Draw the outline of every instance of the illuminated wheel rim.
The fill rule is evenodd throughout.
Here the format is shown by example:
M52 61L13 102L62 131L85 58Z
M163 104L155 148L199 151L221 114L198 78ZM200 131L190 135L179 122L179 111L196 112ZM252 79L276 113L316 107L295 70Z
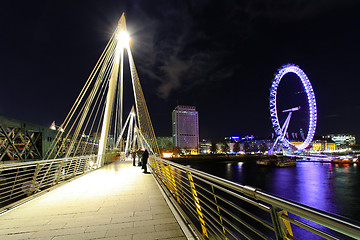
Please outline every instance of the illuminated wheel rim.
M310 82L304 71L297 66L293 64L284 65L279 69L274 78L270 90L270 114L273 128L277 136L282 136L283 132L282 132L278 117L276 104L277 98L277 90L281 80L286 73L292 73L296 74L301 81L306 93L308 102L309 112L309 119L308 130L307 135L304 141L300 145L296 145L292 144L289 140L284 137L281 142L286 146L292 146L299 150L302 150L308 147L311 143L315 134L317 118L317 114L316 103L314 92Z

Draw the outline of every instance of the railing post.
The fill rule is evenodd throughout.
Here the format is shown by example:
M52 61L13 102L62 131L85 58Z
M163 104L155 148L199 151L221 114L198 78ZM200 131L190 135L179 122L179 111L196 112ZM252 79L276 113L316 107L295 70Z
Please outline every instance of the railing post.
M64 158L61 162L58 172L56 182L55 180L55 184L58 184L59 183L62 172L63 165L64 163Z
M159 175L159 171L158 167L157 160L155 157L151 156L149 157L150 163L150 165L154 174L155 172L158 176Z
M203 217L201 210L200 202L195 188L195 184L194 184L192 175L190 171L187 171L187 175L192 193L194 202L195 204L196 210L198 214L199 221L201 226L202 232L203 237L209 238Z
M224 227L221 214L219 206L217 200L214 189L213 185L211 185L212 191L216 205L219 216L219 217L223 231L225 239L227 240L226 233L226 231Z
M170 188L171 184L170 177L169 164L165 165L164 163L164 169L166 180L166 185L170 192L173 193L173 191L171 187Z
M165 183L166 186L166 176L164 174L164 164L161 160L160 165L160 173L162 182Z
M76 174L76 170L78 166L79 158L80 157L76 158L74 169L72 176L73 178Z
M86 171L86 168L89 161L89 157L87 156L84 161L83 170L83 175Z
M19 171L19 169L17 169L17 172L14 180L14 184L13 184L9 199L12 199L12 195L14 190L14 188L16 184L17 178Z
M70 169L72 164L72 159L66 158L67 162L68 160L68 165L66 170L65 171L65 175L66 177L71 174L68 173L70 173Z
M155 158L154 157L155 166L157 170L157 174L160 178L161 177L160 174L161 169L160 171L159 160Z
M28 194L29 195L31 195L35 189L35 185L37 176L39 171L40 165L40 163L37 163L36 167L32 181L31 186L30 184L30 188Z
M174 194L176 197L176 199L179 204L181 203L180 200L177 188L175 179L173 171L173 169L170 164L168 165L170 176L172 187L174 190Z
M279 218L278 213L282 211L282 210L274 206L272 206L271 209L271 218L273 223L274 229L276 235L276 239L280 240L281 239L288 239L284 237L287 236L283 234L284 232L282 228L281 223L282 220Z
M288 221L284 219L279 217L279 214L285 215L288 216L288 215L287 211L283 210L279 212L277 212L277 216L278 216L281 229L285 239L293 239L290 237L293 237L293 231L292 233L291 223Z

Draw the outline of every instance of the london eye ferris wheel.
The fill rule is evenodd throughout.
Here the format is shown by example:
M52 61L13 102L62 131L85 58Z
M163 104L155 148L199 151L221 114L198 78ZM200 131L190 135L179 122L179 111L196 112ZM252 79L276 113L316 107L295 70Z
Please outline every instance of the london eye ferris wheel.
M287 148L293 150L302 151L310 146L315 133L317 118L317 112L315 96L312 86L304 71L294 64L288 64L282 66L275 75L270 90L270 96L269 100L270 106L270 116L272 123L273 129L276 135L276 139L270 151L273 152L280 148Z

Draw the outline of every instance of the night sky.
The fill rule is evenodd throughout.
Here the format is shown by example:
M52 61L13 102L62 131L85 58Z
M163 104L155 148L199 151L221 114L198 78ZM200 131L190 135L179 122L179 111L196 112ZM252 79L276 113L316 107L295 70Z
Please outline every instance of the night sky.
M304 70L311 82L316 96L318 112L318 123L316 135L335 133L349 133L360 137L360 103L358 95L360 84L360 2L341 0L303 0L289 1L285 0L219 1L166 0L160 1L143 0L115 1L2 1L0 9L0 66L1 72L0 115L49 127L54 119L58 125L63 121L113 32L122 13L125 12L128 30L132 38L131 48L154 127L157 136L171 136L171 114L176 105L195 105L199 113L200 138L217 139L233 135L253 135L267 138L272 132L269 111L269 89L275 73L283 64L294 63ZM130 111L131 100L126 105L124 116ZM127 89L129 97L133 90Z

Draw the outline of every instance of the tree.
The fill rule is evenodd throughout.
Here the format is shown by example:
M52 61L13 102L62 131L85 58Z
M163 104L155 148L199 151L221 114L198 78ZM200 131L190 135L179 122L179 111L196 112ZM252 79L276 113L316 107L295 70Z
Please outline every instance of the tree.
M214 152L215 154L217 150L216 146L216 143L214 142L213 141L210 147L210 152L214 154Z
M230 149L228 144L227 143L223 143L221 147L223 153L224 152L225 153L229 151Z
M240 146L239 142L235 142L233 146L233 152L239 152L240 150Z
M173 147L173 153L175 156L179 155L180 151L179 147Z
M250 145L248 141L245 141L244 144L244 151L246 152L250 152Z

